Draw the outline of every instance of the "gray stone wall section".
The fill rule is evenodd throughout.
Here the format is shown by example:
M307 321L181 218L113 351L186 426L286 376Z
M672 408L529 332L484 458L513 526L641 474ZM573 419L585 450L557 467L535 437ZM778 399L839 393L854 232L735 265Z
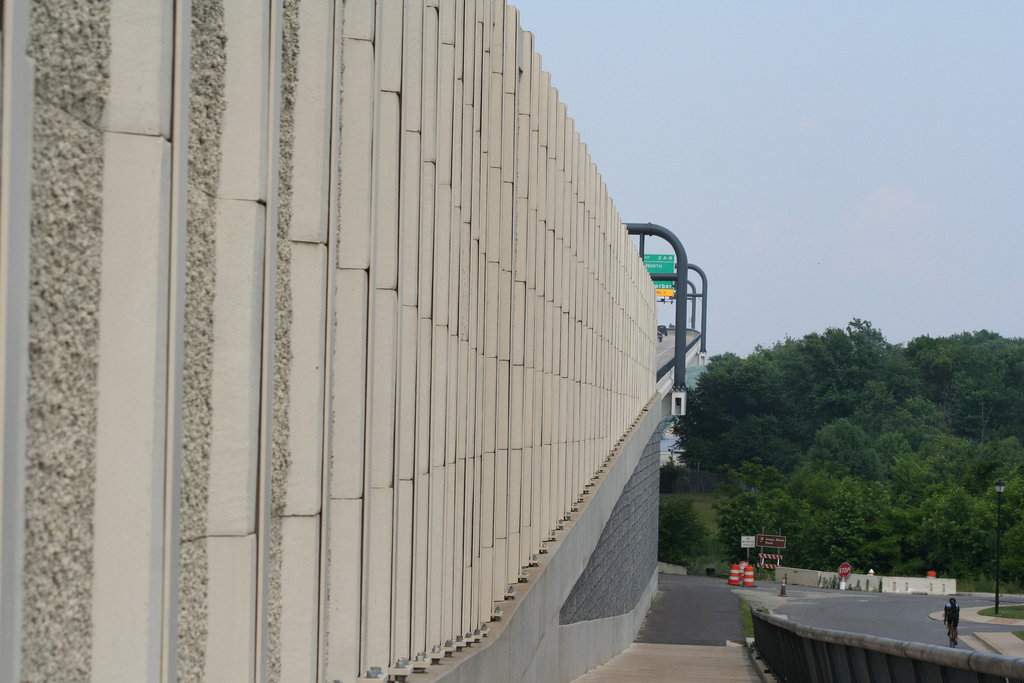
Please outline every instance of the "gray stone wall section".
M645 448L642 456L616 504L585 569L560 610L560 624L564 625L622 615L632 610L647 588L657 564L659 468L660 431L656 430Z
M213 298L215 279L215 198L219 180L221 127L224 108L225 33L223 23L223 3L219 0L193 0L192 6L188 176L183 413L182 478L177 670L179 681L198 681L204 679L207 606L206 599L207 555L205 542L212 412L210 402L212 376Z
M30 251L28 410L26 437L25 502L21 676L23 680L73 680L87 677L90 669L92 558L92 519L95 472L96 405L103 162L103 133L98 127L108 92L109 8L106 1L57 0L32 4L29 53L36 61Z
M32 3L29 53L36 61L35 96L41 102L45 102L97 130L105 107L109 89L109 60L110 48L108 0L37 0ZM99 185L101 179L96 177L95 184Z

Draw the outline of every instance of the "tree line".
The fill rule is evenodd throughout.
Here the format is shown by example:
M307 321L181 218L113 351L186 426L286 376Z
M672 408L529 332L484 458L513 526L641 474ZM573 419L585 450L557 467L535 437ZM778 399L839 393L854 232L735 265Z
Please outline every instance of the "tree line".
M717 506L720 544L739 555L739 536L765 531L787 535L786 565L832 570L843 562L850 562L856 571L917 575L933 569L943 576L983 579L995 576L997 495L992 486L999 479L1007 484L1001 502L1003 577L1022 582L1024 567L1024 341L982 331L937 338L921 336L904 345L891 344L869 322L855 319L845 329L833 328L757 349L746 358L725 354L713 357L688 398L687 414L676 420L682 465L728 473L730 497Z

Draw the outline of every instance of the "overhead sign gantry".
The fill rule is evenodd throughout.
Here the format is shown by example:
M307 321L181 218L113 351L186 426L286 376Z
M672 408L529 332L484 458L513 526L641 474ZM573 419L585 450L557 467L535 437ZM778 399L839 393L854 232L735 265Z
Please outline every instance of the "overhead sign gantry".
M659 378L671 365L675 367L673 391L673 414L683 414L685 410L685 388L686 352L699 341L701 352L706 352L706 297L707 279L702 269L689 263L684 247L675 233L660 225L649 223L626 223L628 234L640 236L640 254L646 264L660 296L664 291L678 302L678 293L681 287L685 296L683 305L676 305L675 318L675 347L674 360L658 371ZM695 291L692 297L702 299L701 328L695 339L687 343L686 309L685 300L691 296L685 293L689 281L685 278L691 269L700 276L703 287L699 293ZM673 249L675 255L644 255L644 236L662 237Z

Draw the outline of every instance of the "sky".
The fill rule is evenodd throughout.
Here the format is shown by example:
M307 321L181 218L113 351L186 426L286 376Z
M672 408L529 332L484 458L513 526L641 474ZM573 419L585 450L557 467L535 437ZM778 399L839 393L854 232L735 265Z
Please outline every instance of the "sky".
M744 2L729 0L510 0L520 11L520 26L534 34L536 48L625 222L653 222L673 230L708 278L707 351L745 356L760 346L847 324L854 317L869 321L892 343L986 329L1010 337L1024 337L1024 1ZM673 304L659 304L659 322L674 322ZM647 238L647 253L672 251L663 241Z

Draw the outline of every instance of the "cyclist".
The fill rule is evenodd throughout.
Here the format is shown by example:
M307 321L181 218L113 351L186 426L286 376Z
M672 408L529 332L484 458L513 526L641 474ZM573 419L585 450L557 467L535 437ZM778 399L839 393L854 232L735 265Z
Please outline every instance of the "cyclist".
M951 647L956 647L958 635L959 607L954 597L951 597L944 608L944 623L947 627L947 634Z

